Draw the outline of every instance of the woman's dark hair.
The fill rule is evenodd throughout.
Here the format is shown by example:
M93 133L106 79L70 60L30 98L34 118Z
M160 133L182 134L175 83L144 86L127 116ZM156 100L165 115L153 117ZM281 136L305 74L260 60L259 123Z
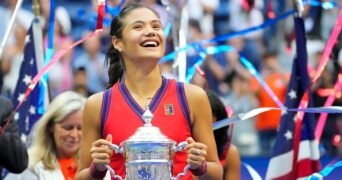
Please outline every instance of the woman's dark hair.
M105 60L107 65L109 65L108 72L109 81L106 88L109 88L113 86L116 82L120 81L123 76L125 68L125 66L120 52L113 46L112 41L110 41L109 47L106 56ZM141 3L135 2L131 3L128 3L121 11L118 16L117 16L112 20L110 30L110 35L111 37L115 37L119 39L122 38L122 31L124 27L124 20L127 15L132 11L139 8L146 8L151 10L152 11L159 17L158 13L154 10Z
M216 94L216 93L210 90L208 90L207 93L212 111L213 116L216 117L216 121L219 121L228 117L228 115L225 107L223 103ZM225 127L215 130L214 133L215 140L216 142L218 155L220 156L224 150L227 144L228 138L227 132L229 128L230 127L226 126Z

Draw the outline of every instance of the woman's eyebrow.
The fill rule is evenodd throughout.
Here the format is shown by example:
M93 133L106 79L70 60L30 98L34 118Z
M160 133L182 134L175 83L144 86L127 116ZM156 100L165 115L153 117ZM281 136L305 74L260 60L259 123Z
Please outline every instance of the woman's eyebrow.
M130 25L138 24L142 24L153 23L157 23L161 24L160 20L152 20L148 22L139 20L135 21Z

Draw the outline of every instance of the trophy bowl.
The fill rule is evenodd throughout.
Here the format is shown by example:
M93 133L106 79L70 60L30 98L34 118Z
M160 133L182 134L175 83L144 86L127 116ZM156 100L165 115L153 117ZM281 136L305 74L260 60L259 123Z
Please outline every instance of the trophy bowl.
M152 126L151 121L153 117L152 113L147 109L144 114L143 118L145 122L144 126L139 127L133 135L123 142L118 146L113 143L112 148L116 153L122 153L125 160L126 171L126 175L125 179L130 180L142 179L151 180L158 180L162 179L164 180L177 179L180 177L185 175L189 167L189 164L185 167L183 172L178 174L176 177L172 177L172 173L173 157L174 153L178 151L182 151L187 144L186 141L180 143L176 147L176 142L170 139L163 134L158 127ZM120 176L115 175L115 171L111 170L111 174L117 178L122 179Z

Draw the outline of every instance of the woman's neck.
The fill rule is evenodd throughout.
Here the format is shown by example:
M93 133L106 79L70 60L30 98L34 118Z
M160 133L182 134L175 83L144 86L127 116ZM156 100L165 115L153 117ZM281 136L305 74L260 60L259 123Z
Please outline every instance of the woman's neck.
M76 157L72 155L65 156L67 155L58 155L57 153L57 159L73 159Z
M150 71L144 71L142 70L146 68L141 67L140 69L128 70L126 72L124 81L127 88L130 92L132 95L136 95L138 97L153 97L155 93L160 87L162 83L162 77L158 66Z

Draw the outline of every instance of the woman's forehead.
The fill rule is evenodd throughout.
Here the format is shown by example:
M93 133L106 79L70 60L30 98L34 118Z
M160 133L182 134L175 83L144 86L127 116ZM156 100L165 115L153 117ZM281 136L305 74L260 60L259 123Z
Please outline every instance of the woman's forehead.
M128 13L125 20L126 24L131 24L138 21L146 22L155 21L155 20L159 21L159 17L151 10L147 8L143 7L132 10L129 14Z

